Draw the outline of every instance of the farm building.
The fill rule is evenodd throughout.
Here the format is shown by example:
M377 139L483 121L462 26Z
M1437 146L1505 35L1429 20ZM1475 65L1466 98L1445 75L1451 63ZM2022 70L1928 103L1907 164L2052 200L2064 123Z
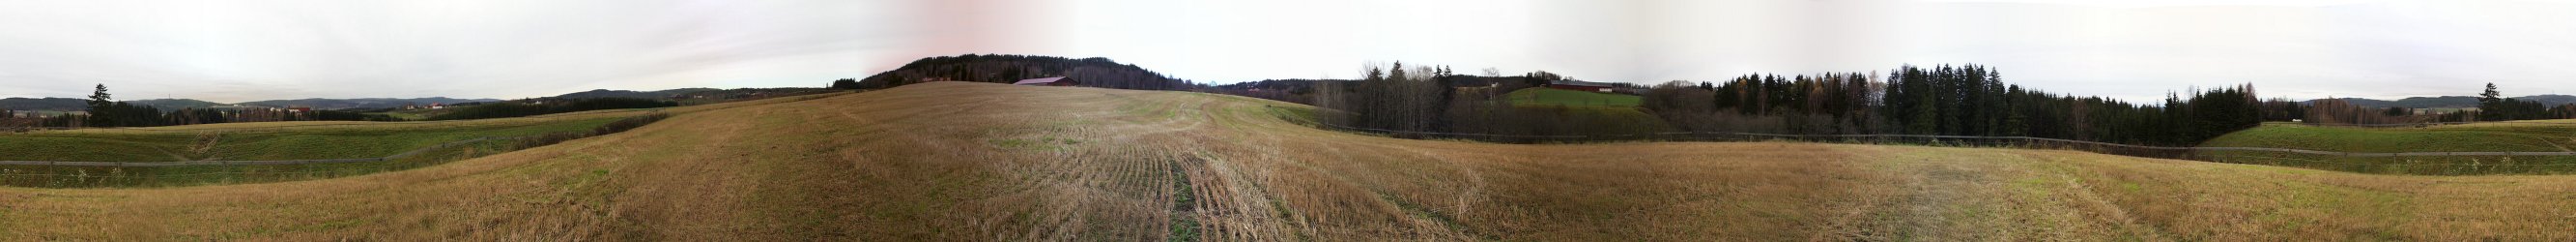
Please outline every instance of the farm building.
M1613 91L1614 85L1607 83L1593 82L1589 82L1573 80L1554 80L1549 82L1546 87L1550 88L1592 92L1601 92L1605 93Z
M1012 84L1016 85L1045 86L1073 86L1077 84L1077 82L1069 80L1065 80L1065 77L1052 77L1048 78L1041 78L1021 80Z

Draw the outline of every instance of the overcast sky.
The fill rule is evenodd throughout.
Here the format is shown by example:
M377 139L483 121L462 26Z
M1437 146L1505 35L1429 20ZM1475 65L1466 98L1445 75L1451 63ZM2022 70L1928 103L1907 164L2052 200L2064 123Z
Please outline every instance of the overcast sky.
M6 1L0 1L0 96L80 97L94 84L106 83L120 99L193 98L221 102L300 98L418 97L523 98L597 89L659 90L668 88L822 86L832 79L862 77L923 57L977 52L1111 58L1186 79L1223 83L1275 78L1348 78L1365 63L1442 64L1473 75L1488 67L1514 74L1540 69L1594 81L1652 83L1673 80L1713 81L1748 73L1880 72L1901 65L1981 63L1999 68L2008 82L2055 92L2152 101L2170 90L2254 82L2264 97L2394 97L2475 94L2480 83L2496 82L2511 96L2576 90L2576 8L2568 1L2122 0L2056 1L1538 1L1525 0L1073 1L968 0L948 1L635 1L346 1L101 1Z

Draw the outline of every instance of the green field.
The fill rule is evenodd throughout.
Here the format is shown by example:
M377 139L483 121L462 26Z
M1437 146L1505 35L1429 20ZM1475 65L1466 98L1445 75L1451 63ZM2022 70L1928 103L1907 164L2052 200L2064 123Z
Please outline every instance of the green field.
M2568 151L2576 146L2576 124L2560 125L2501 123L2437 126L2422 128L2387 128L2325 127L2283 123L2268 123L2259 127L2236 132L2204 142L2202 146L2219 147L2266 147L2351 152L2455 152L2478 151Z
M349 125L300 129L265 129L261 128L99 131L53 131L0 135L0 160L128 162L160 162L202 160L283 160L381 157L439 144L482 137L510 137L585 130L613 121L615 117L527 123L450 123L435 125ZM282 126L303 122L277 122Z
M393 122L318 121L239 123L133 128L103 128L0 134L0 160L116 162L235 161L377 158L419 150L423 151L415 154L386 161L287 165L214 165L149 167L0 165L0 186L45 187L161 187L310 180L411 169L514 150L525 146L514 139L501 139L455 143L478 138L507 138L559 133L586 133L599 126L638 114L643 110L612 110L532 117L463 121ZM454 146L434 148L452 142Z
M1605 107L1637 107L1641 102L1641 97L1632 95L1578 91L1547 88L1525 88L1508 93L1507 98L1516 106L1548 105Z
M381 114L404 120L424 120L429 117L453 111L454 109L413 109L411 110L394 110L386 112L368 113L369 114Z
M2228 134L2203 143L2201 147L2262 147L2344 152L2393 153L2402 152L2564 152L2576 147L2576 120L2546 120L2404 128L2321 127L2288 123L2268 123L2258 127ZM2282 154L2274 152L2206 152L2221 161L2292 166L2363 172L2405 174L2553 174L2576 173L2576 157L2526 156L2520 157L2344 157L2314 155Z

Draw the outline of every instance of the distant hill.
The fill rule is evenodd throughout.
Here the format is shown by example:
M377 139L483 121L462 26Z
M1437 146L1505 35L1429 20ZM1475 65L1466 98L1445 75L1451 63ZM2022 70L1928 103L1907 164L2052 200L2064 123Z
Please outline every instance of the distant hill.
M286 100L271 100L239 103L245 105L275 107L308 107L328 110L347 109L382 108L392 108L410 104L454 103L473 102L484 102L503 101L499 99L461 99L441 97L431 97L427 98L368 98L346 99L331 99L317 98Z
M673 89L647 92L639 91L617 90L598 89L589 91L571 93L554 96L556 98L595 98L614 97L635 98L664 99L676 95L695 92L716 91L721 89L707 88L681 88L679 89Z
M2564 104L2576 104L2576 96L2566 95L2551 94L2549 95L2539 95L2520 97L2516 99L2535 101L2540 102L2548 106L2554 106Z
M955 81L994 83L1011 83L1019 80L1050 77L1065 77L1079 86L1144 90L1183 90L1198 86L1187 81L1175 79L1134 65L1118 63L1110 59L1097 57L1077 59L1048 56L1004 55L983 55L969 54L960 56L947 56L923 58L894 69L861 79L859 87L865 89L876 89L928 82Z
M185 108L201 108L222 105L226 104L192 99L149 99L145 100L133 100L124 102L138 105L147 106L163 110L169 110Z
M2438 97L2408 97L2392 101L2361 98L2337 98L2358 106L2369 107L2437 108L2473 108L2478 106L2478 98L2473 96L2442 96ZM2576 103L2576 96L2551 94L2516 97L2512 97L2516 99L2538 101L2548 106L2554 106L2564 104ZM2312 103L2317 100L2307 101Z
M14 98L0 98L0 109L27 111L84 111L87 107L86 99L62 98Z

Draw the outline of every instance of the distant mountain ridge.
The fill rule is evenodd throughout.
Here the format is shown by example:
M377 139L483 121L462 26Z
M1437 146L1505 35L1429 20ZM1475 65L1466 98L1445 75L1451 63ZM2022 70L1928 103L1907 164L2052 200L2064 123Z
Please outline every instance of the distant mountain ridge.
M491 102L503 100L486 98L478 99L462 99L442 97L429 97L427 98L369 98L337 99L315 98L284 100L269 100L237 103L243 105L274 107L306 107L329 110L344 109L386 108L401 107L405 105L426 105L437 103Z
M227 104L199 100L191 99L148 99L146 100L133 100L124 102L138 105L147 106L163 110L169 110L185 108L201 108L225 105Z
M0 109L10 110L33 111L79 111L86 110L87 105L86 99L64 98L13 98L0 98Z
M556 98L599 98L610 97L633 98L663 99L676 95L695 92L710 91L717 91L721 89L707 88L681 88L677 89L672 89L646 92L646 91L615 90L599 89L588 91L570 93L554 96Z
M2440 96L2436 97L2412 97L2402 98L2394 101L2362 98L2335 98L2358 106L2382 108L2387 107L2422 108L2473 108L2478 106L2478 98L2473 96ZM2547 106L2576 103L2576 96L2555 94L2510 97L2510 98L2540 102ZM2322 99L2308 100L2307 103L2313 103Z
M441 97L421 98L353 98L343 99L319 98L267 100L236 103L222 103L191 99L150 99L120 101L165 110L236 105L267 107L307 107L326 110L353 109L396 108L406 105L426 105L436 103L450 104L459 103L505 101L501 99L481 98L468 99ZM86 99L76 98L14 98L0 98L0 110L43 111L84 111L87 107ZM553 97L560 98L585 98L618 97L664 99L681 94L726 91L713 88L680 88L654 91L608 90L602 89L564 94Z
M501 99L463 99L440 97L428 98L371 98L337 99L314 98L286 100L271 100L247 102L232 104L220 103L191 99L153 99L120 101L139 105L153 107L164 111L185 108L198 108L229 105L239 105L269 107L307 107L326 110L372 108L389 108L412 104L479 102L501 101ZM0 109L31 111L83 111L87 109L86 99L66 98L0 98Z

